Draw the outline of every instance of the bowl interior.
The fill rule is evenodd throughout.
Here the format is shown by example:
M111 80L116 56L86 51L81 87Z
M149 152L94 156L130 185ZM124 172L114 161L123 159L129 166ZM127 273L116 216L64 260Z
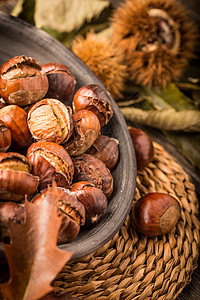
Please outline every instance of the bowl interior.
M111 121L103 129L104 134L118 139L120 156L117 165L112 171L114 182L114 191L109 201L106 213L99 223L90 229L82 230L76 239L72 243L64 244L58 246L62 249L73 252L73 259L82 257L95 251L109 241L122 225L126 217L130 210L134 194L136 182L136 165L134 152L131 139L125 122L114 100L112 99L112 106L114 110L114 115ZM50 62L58 62L67 65L73 73L77 81L76 90L85 85L93 83L103 86L102 84L83 62L79 59L68 49L56 40L44 32L18 19L4 13L0 12L0 65L13 56L22 55L32 56L42 64ZM2 244L0 246L0 255L3 256Z

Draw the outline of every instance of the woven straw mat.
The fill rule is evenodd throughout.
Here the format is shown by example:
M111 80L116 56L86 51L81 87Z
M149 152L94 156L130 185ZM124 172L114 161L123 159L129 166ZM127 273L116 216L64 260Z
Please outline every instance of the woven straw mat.
M174 299L190 281L192 273L197 266L199 240L199 222L197 218L198 212L198 201L195 192L195 188L189 177L183 170L181 166L158 144L154 143L155 154L153 162L147 167L141 171L138 171L136 192L133 204L141 197L150 192L164 192L176 197L180 200L182 208L181 217L175 228L170 233L158 237L148 238L137 233L132 222L132 210L118 233L105 245L97 251L83 258L68 263L63 269L56 279L54 286L54 293L59 294L68 293L80 299L116 300L121 299L127 300L170 299Z

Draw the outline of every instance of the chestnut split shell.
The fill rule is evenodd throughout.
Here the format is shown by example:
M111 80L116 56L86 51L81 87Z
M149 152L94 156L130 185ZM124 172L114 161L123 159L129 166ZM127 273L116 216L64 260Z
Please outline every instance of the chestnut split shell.
M18 153L10 152L5 153L0 153L0 199L3 200L20 201L24 200L25 195L31 195L37 190L39 183L39 177L30 174L31 170L31 166L26 157Z
M75 174L74 172L74 177L76 181L87 181L92 183L98 188L102 189L102 190L108 199L111 195L113 190L113 178L111 174L109 169L107 168L103 162L91 155L87 154L83 154L83 155L78 156L73 159Z
M33 105L30 109L28 113L28 125L31 132L35 140L44 140L49 142L62 143L68 140L72 133L73 129L73 121L70 112L70 108L67 107L61 102L59 100L47 98L40 101Z
M91 84L82 87L75 93L72 104L74 112L76 112L80 110L85 109L89 110L96 114L100 122L101 127L102 127L107 124L110 119L112 118L113 114L113 110L111 106L111 100L110 96L107 91L106 91L100 86L95 84Z
M70 155L75 156L80 155L87 151L97 138L99 136L100 130L100 125L99 121L97 117L93 112L85 110L81 110L74 114L72 116L74 123L74 128L73 133L71 137L63 146L69 153Z
M32 173L40 178L40 183L39 188L42 189L46 188L49 185L51 185L52 181L55 180L58 187L59 186L68 188L72 181L74 173L74 168L73 163L68 153L62 146L55 143L51 142L40 141L32 144L28 149L27 154L27 158L33 167Z
M23 106L34 103L43 98L47 92L49 84L46 75L42 75L41 66L39 62L33 58L23 55L21 56L17 56L10 59L1 66L0 71L0 92L1 96L5 99L8 104L15 104L21 106Z

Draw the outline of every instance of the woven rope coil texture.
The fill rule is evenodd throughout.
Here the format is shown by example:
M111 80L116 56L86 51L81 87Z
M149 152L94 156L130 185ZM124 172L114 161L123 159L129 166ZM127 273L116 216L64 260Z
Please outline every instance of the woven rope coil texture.
M56 279L54 286L54 291L58 294L69 293L80 299L95 300L93 299L104 300L150 300L148 299L170 300L175 299L182 290L191 280L191 275L196 267L199 253L199 244L200 240L198 214L198 200L195 192L195 188L190 178L184 171L180 165L158 144L154 143L155 154L153 162L146 168L138 172L137 181L137 185L133 203L133 207L137 200L146 194L152 192L160 192L167 193L177 198L180 202L182 209L181 216L175 228L169 233L165 235L151 238L138 234L134 227L132 220L132 209L118 233L105 245L96 252L81 259L70 262L63 269Z

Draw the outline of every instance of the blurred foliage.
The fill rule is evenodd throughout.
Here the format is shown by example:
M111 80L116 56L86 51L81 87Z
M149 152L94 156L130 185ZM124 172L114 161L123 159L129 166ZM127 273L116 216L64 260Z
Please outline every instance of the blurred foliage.
M108 3L110 1L102 0L50 0L46 1L42 0L19 0L13 12L14 15L17 15L24 20L41 28L57 39L68 47L70 47L72 41L80 34L84 36L92 29L99 37L102 36L109 38L111 34L109 21L114 7ZM170 115L170 119L177 118L178 114L174 112L191 111L192 116L192 111L197 111L197 115L199 114L200 102L200 83L199 78L191 78L195 75L187 72L187 78L184 78L184 82L180 82L176 85L173 83L168 84L166 88L160 89L154 88L150 89L146 87L138 86L133 86L133 82L127 82L127 87L124 93L124 100L130 99L134 95L134 100L118 103L120 106L138 108L145 111L152 110L158 111L158 117L160 110L173 109L174 113ZM173 142L176 146L189 161L198 168L200 164L200 134L195 132L191 133L186 133L182 131L170 131L162 130L163 134L166 135L169 140ZM181 126L187 120L182 116L179 120ZM153 126L154 118L149 126ZM193 123L193 119L191 116L191 125ZM159 128L159 121L156 128ZM190 73L190 65L188 69ZM142 117L140 121L142 124ZM197 66L195 70L199 67Z

